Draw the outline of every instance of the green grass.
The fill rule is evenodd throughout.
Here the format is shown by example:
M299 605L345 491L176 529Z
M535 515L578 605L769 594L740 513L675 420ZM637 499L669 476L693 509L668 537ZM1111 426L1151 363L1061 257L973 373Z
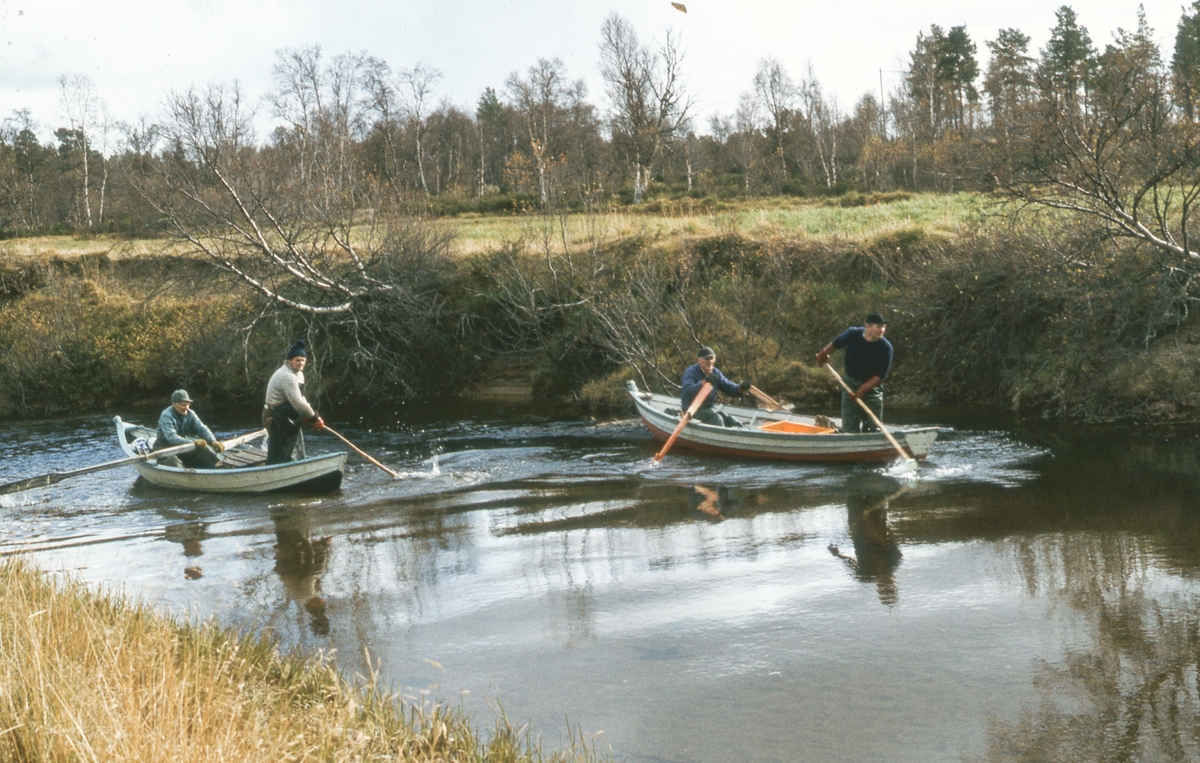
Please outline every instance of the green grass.
M963 193L951 195L921 194L882 203L842 207L837 199L760 199L710 206L685 200L650 204L652 211L640 212L632 208L592 214L576 214L565 217L567 239L576 247L592 242L607 243L630 237L667 241L732 233L752 238L783 237L867 241L886 233L916 228L932 233L955 233L986 214L992 203L980 195ZM463 216L435 221L437 225L455 233L457 251L466 254L488 251L515 241L537 242L548 236L556 247L562 243L563 221L556 217L543 218L537 215Z

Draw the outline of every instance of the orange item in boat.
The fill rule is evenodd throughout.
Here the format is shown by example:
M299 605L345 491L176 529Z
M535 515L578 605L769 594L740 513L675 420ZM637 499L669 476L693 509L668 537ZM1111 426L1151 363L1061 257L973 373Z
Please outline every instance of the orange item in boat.
M775 421L760 426L759 429L763 431L802 434L827 434L834 433L836 429L801 424L789 421Z

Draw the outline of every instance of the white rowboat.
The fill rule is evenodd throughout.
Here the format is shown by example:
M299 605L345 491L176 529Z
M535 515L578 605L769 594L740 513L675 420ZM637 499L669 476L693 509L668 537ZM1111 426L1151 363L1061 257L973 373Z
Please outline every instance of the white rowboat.
M282 464L265 465L266 453L247 444L241 444L225 452L222 467L211 469L182 468L160 465L152 459L133 463L144 480L161 487L192 491L234 493L258 493L278 491L321 492L336 490L340 487L347 453L333 453ZM120 417L114 417L118 444L128 456L139 456L153 449L157 431L122 421Z
M681 431L675 446L691 450L731 456L804 461L893 461L899 455L883 433L844 434L830 428L818 426L816 418L786 412L718 405L714 409L733 417L742 427L724 427L706 424L693 419ZM634 381L628 381L627 387L643 421L655 439L665 442L680 421L680 401L678 397L640 391ZM898 427L886 426L888 430L911 457L920 460L928 456L939 431L937 427Z

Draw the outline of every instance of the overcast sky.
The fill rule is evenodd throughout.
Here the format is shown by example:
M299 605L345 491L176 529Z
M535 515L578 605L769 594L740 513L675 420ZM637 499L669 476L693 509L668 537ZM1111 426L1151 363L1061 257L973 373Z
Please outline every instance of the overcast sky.
M116 120L156 115L168 90L238 80L248 94L258 97L271 87L271 70L277 49L320 45L327 56L347 52L367 52L400 69L424 61L444 73L434 95L471 109L486 86L500 90L508 73L525 69L540 57L562 59L571 77L586 80L592 101L603 104L597 45L601 22L613 10L629 19L644 41L661 40L668 26L679 34L685 51L684 76L696 103L696 127L703 131L712 113L732 113L740 93L749 90L758 61L774 54L797 80L810 62L818 79L847 111L864 92L879 92L882 68L885 88L892 89L920 30L964 24L977 46L981 71L987 64L986 44L1000 28L1016 27L1032 37L1035 51L1045 45L1060 0L979 2L953 0L685 0L688 13L678 12L668 0L475 0L10 0L0 1L0 120L20 109L30 109L44 139L63 122L56 80L61 75L87 75ZM1135 28L1138 5L1130 0L1089 0L1072 6L1101 49L1118 27ZM1147 0L1146 15L1169 61L1183 3L1178 0Z

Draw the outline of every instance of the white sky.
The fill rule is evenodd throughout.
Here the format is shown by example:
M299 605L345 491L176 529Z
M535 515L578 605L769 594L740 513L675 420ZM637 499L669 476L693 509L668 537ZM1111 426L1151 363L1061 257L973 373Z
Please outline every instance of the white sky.
M774 54L797 81L810 61L817 78L847 111L863 92L879 92L879 69L890 92L919 32L936 23L946 29L963 23L977 45L981 71L989 55L985 44L1000 28L1016 27L1032 37L1034 51L1044 46L1062 0L975 2L947 0L686 0L688 14L679 13L667 0L494 0L490 2L451 0L0 0L0 120L18 109L30 109L44 139L63 123L56 81L61 74L89 76L114 119L156 116L169 89L238 80L249 95L257 97L268 91L276 49L320 44L327 57L349 51L371 53L399 69L424 60L444 73L434 94L472 110L485 86L501 89L507 74L525 69L540 57L562 59L571 77L587 81L591 100L603 105L597 46L601 22L613 10L630 20L645 43L660 38L668 26L678 32L685 50L684 75L696 101L695 126L702 132L713 112L732 113L740 93L749 89L759 60ZM1111 40L1116 27L1136 27L1137 0L1077 0L1071 4L1099 48ZM1169 61L1183 3L1179 0L1146 0L1146 15Z

